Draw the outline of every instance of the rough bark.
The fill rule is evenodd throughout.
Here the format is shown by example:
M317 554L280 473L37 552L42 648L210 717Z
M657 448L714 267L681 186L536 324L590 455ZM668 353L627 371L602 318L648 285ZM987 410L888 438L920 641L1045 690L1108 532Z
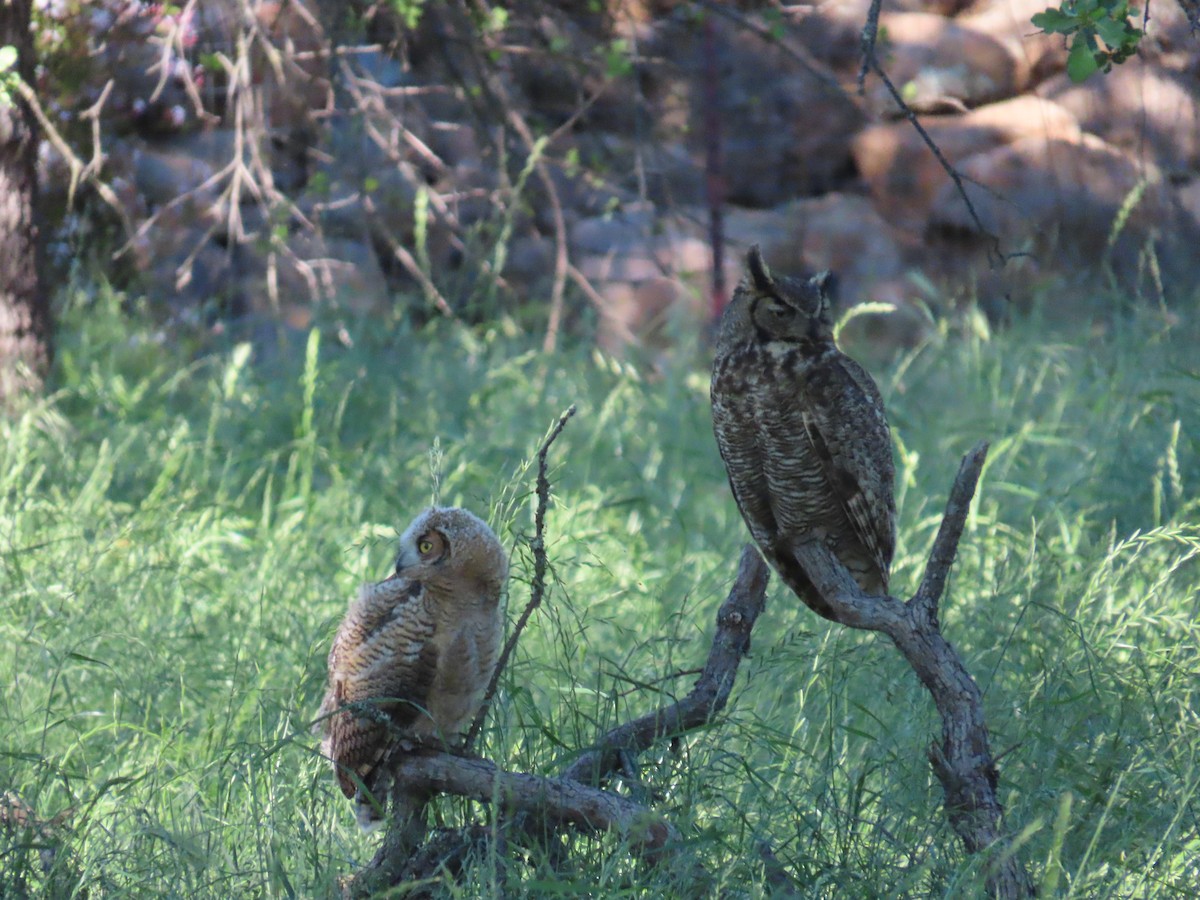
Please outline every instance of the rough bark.
M37 124L31 109L17 91L9 91L7 101L0 97L0 409L9 405L17 396L39 388L50 361L50 341L51 323L47 300L39 275L39 247L36 201ZM0 4L0 46L14 46L18 54L16 73L28 84L33 77L33 49L30 28L31 0L14 0Z

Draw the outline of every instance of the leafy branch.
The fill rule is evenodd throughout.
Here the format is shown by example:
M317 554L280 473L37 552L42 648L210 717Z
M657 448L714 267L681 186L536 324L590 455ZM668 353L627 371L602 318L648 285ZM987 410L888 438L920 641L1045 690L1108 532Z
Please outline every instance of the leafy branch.
M1050 8L1033 16L1030 21L1045 33L1057 33L1071 38L1067 67L1068 74L1072 81L1081 82L1098 70L1110 71L1113 65L1122 63L1134 55L1144 34L1130 19L1129 0L1064 0L1058 9Z

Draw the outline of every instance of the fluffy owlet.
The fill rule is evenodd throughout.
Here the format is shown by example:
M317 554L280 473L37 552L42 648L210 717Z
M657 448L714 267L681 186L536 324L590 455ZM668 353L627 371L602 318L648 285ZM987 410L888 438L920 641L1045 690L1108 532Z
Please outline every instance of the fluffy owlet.
M810 607L827 618L835 619L794 559L793 548L813 539L823 540L868 594L886 594L895 544L894 470L889 428L879 390L864 368L838 350L833 338L826 272L806 280L773 276L756 246L748 253L747 270L722 318L711 386L714 431L736 502L755 541L782 579Z
M321 707L322 753L331 760L342 792L355 800L358 825L369 831L380 823L392 782L381 763L396 739L454 741L469 729L495 667L502 633L501 593L509 570L505 551L494 533L482 520L464 509L431 507L420 514L402 534L394 575L379 583L364 585L341 623L328 658L328 687Z

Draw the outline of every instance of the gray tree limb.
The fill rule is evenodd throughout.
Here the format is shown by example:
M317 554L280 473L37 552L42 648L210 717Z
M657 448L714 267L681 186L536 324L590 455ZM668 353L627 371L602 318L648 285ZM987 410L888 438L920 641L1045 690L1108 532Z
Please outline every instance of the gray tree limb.
M945 794L945 808L951 825L971 854L1003 845L1006 839L1001 823L1003 811L997 795L998 773L990 748L980 689L950 643L942 635L937 611L988 448L986 443L980 443L963 459L917 593L908 602L864 593L824 542L808 542L792 548L794 556L838 621L851 627L882 632L890 637L931 695L942 720L942 741L931 746L928 756ZM1031 879L1016 855L1002 852L987 875L987 890L994 897L1017 899L1035 895Z

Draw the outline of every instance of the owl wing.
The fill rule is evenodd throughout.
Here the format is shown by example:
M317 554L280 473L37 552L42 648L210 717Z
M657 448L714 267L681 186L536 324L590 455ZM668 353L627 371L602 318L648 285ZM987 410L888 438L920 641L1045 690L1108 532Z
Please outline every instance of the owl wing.
M855 535L877 565L885 591L895 548L894 465L892 459L891 439L882 397L868 373L855 361L839 353L811 368L803 382L805 397L803 421L814 451L820 461L830 487L847 516Z
M342 792L352 798L357 788L353 774L370 786L370 776L397 732L411 725L425 709L438 664L438 652L434 640L436 622L423 601L426 588L421 581L395 576L380 583L364 586L340 625L328 658L329 684L320 709L325 733L321 751L334 763ZM355 708L343 709L347 704L356 704Z
M748 382L736 358L726 356L715 364L710 393L714 433L735 501L755 541L763 548L771 547L778 527L771 503L771 492L764 465L763 448L758 438L760 429L755 419L754 404L754 386Z

